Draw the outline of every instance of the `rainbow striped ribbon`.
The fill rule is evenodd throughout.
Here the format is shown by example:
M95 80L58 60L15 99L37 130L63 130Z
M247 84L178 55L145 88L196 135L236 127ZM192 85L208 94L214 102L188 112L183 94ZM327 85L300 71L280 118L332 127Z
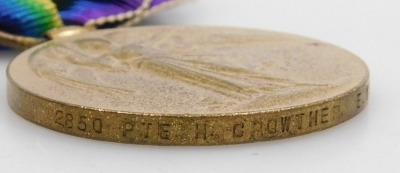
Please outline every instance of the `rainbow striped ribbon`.
M21 36L38 37L42 36L47 31L53 28L60 27L64 25L80 25L95 24L101 27L105 27L115 25L123 22L133 15L135 11L143 7L143 5L147 3L146 10L150 10L168 2L177 1L175 0L95 0L0 0L0 31ZM101 18L105 19L112 18L116 18L114 23L109 23L105 20L96 20Z

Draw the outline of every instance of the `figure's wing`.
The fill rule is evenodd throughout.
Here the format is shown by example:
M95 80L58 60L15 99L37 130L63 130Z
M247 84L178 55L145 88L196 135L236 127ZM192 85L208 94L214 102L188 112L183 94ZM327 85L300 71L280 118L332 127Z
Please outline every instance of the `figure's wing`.
M224 78L232 82L245 88L257 91L267 91L269 92L299 87L317 87L328 86L330 85L320 84L305 83L299 82L289 79L274 77L269 76L252 71L247 69L231 67L217 64L209 63L197 60L179 60L170 58L166 60L181 67L184 67L200 73L211 75L217 78Z
M226 96L238 99L248 97L256 91L246 89L241 87L241 86L224 79L213 76L203 72L192 69L189 67L183 67L176 64L170 62L165 58L156 58L152 59L150 58L146 58L141 60L137 69L146 71L154 74L158 76L164 77L170 80L186 83L191 85L222 94Z

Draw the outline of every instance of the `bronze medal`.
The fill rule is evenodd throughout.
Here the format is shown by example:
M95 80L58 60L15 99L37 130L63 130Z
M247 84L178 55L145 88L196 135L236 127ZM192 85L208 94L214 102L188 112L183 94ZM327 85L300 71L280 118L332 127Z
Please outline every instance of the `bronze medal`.
M16 113L32 122L57 131L81 137L125 143L165 145L209 145L232 144L271 140L297 136L329 128L350 119L363 110L367 103L368 97L369 71L365 64L356 56L343 49L323 42L297 36L273 32L243 29L211 27L173 26L157 26L104 30L51 41L29 49L14 60L8 68L8 96L9 104Z

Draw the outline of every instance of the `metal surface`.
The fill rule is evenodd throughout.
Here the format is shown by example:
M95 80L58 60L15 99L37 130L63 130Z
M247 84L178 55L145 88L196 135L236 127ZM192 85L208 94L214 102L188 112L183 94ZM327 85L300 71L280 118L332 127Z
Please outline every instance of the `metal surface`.
M64 27L52 29L48 31L44 36L50 40L51 40L63 38L70 37L81 34L85 34L91 32L95 30L95 28L87 28L79 26L64 26Z
M8 70L8 97L11 108L17 113L28 120L48 128L69 134L94 139L126 143L168 145L208 145L231 144L270 140L297 136L331 127L349 119L358 114L367 105L369 73L365 64L356 56L346 51L326 43L292 35L265 31L225 28L178 26L160 26L105 30L49 42L26 51L11 63Z
M15 48L21 49L25 49L38 45L43 42L45 41L37 38L20 36L12 34L6 33L7 32L0 31L0 46L4 46L3 45Z

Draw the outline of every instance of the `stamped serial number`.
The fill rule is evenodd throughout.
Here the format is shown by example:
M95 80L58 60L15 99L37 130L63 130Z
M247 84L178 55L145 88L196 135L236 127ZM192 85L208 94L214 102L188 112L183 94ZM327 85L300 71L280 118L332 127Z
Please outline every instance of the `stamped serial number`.
M99 118L90 118L86 116L82 115L76 115L62 111L56 111L56 115L55 124L62 127L69 129L76 129L83 132L89 132L102 133L103 131L103 120Z

